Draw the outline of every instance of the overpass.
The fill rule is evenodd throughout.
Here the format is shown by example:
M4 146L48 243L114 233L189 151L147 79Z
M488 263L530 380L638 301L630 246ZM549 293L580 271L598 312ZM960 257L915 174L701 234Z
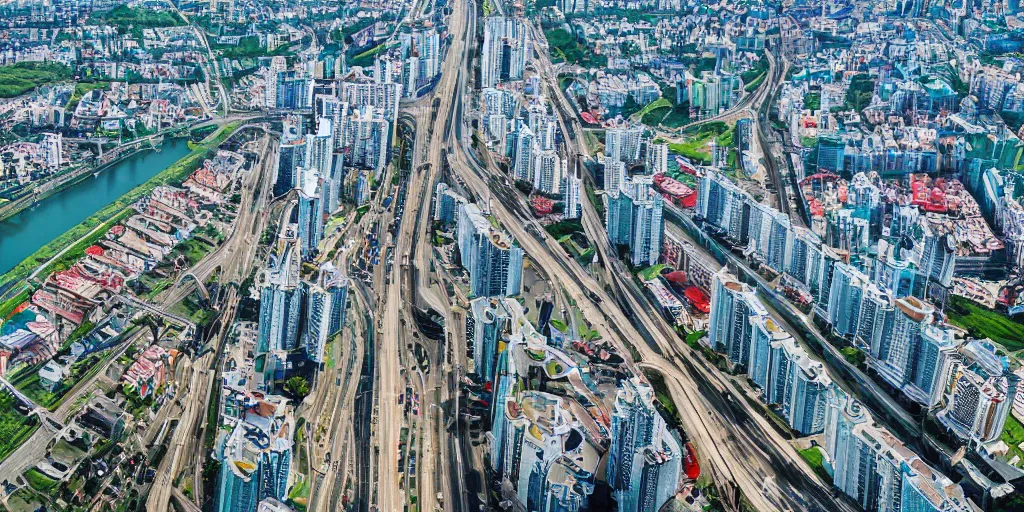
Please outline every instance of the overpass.
M196 324L188 319L174 314L148 303L126 295L122 294L115 296L115 299L130 306L161 316L187 328L189 337L192 337L196 331Z
M209 292L201 279L191 270L181 274L176 281L175 288L182 286L186 278L191 278L196 284L196 291L199 293L203 300L209 302L210 298Z
M174 487L171 492L172 497L178 505L177 509L187 512L202 512L202 509L197 505L177 487Z

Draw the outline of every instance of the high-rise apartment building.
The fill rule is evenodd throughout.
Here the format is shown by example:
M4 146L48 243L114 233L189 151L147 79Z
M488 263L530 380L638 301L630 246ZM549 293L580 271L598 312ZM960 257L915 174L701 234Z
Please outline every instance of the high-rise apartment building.
M627 177L625 163L619 160L606 160L604 167L604 179L603 188L606 194L613 194L618 193L626 181Z
M272 351L290 350L295 348L299 339L303 299L302 289L299 285L299 271L297 249L293 240L279 240L269 260L263 287L261 291L259 325L256 353L266 353Z
M291 71L282 71L277 73L276 82L276 100L275 105L277 109L296 110L307 109L312 107L313 88L313 81L299 72L293 70Z
M828 322L836 335L843 337L853 337L856 333L859 323L859 316L864 289L871 281L865 274L853 266L843 263L837 263L833 272L826 310Z
M444 182L439 182L435 188L434 201L433 219L445 223L449 223L456 222L458 213L458 206L468 203L466 199L454 191Z
M737 280L724 269L714 276L712 285L708 332L709 342L713 349L724 353L732 365L744 365L748 363L753 332L750 317L767 317L768 311L758 299L753 289Z
M562 191L563 205L563 219L575 219L580 218L582 214L581 195L583 188L582 183L582 179L579 175L575 168L570 172L566 174L565 186Z
M529 47L527 36L528 30L523 19L515 17L494 16L485 18L484 23L484 36L483 47L481 51L481 87L493 87L500 83L522 79Z
M667 428L664 420L654 407L655 398L653 387L636 377L621 381L617 393L611 420L611 436L606 475L621 512L657 512L677 492L682 468L682 446Z
M627 163L639 160L644 128L642 125L632 125L632 126L616 128L607 130L605 136L605 157L609 160L626 162Z
M522 287L523 249L516 245L511 236L491 224L490 220L481 213L478 206L472 202L459 206L458 221L458 244L462 265L468 272L470 279L470 292L476 297L512 296L520 294Z
M944 407L937 415L938 419L959 438L968 442L987 443L1000 438L1017 393L1020 379L1014 372L1010 371L1008 357L998 354L994 345L987 341L973 340L960 347L951 375L952 384L944 401Z
M792 227L788 216L765 204L751 201L749 205L749 213L747 237L748 241L748 251L752 256L777 273L783 272L791 251L793 242Z
M475 371L485 383L493 381L499 341L502 334L506 329L506 325L509 321L510 315L505 305L505 301L510 299L499 299L487 297L480 297L470 302L471 315L467 315L466 324L467 339L472 347Z
M784 267L784 271L800 283L809 288L813 277L819 272L822 258L820 237L811 230L797 226L792 226L791 246Z
M639 175L627 179L616 189L604 195L607 202L606 215L606 228L611 244L629 247L630 260L634 266L655 264L660 256L664 231L663 217L664 201L661 195L655 192L652 187L653 181L650 175Z
M219 512L250 512L257 509L258 503L269 498L280 500L286 499L291 476L292 453L293 445L290 433L294 427L294 420L285 412L287 400L275 395L257 397L244 391L238 391L246 394L250 406L244 411L243 419L228 419L216 443L215 456L221 463L215 491L215 509Z
M645 165L645 172L648 174L668 173L668 159L669 151L667 143L653 143L649 142L646 144Z
M792 337L781 337L770 342L768 350L769 365L764 393L766 403L778 405L782 415L792 429L803 435L809 435L821 432L824 427L826 400L826 392L832 384L821 363L810 359L806 352L798 346ZM757 335L755 341L766 339Z
M748 195L721 173L715 172L707 172L700 182L697 210L702 219L714 229L719 230L730 239L741 245L747 244L751 208Z
M361 110L367 107L372 107L380 111L383 119L391 126L397 121L401 96L401 84L392 82L383 82L360 79L360 80L343 82L340 98L354 109Z
M904 297L894 300L895 309L891 333L881 337L877 358L869 358L868 363L889 384L901 390L910 398L928 407L937 405L942 396L953 362L955 348L951 331L936 323L934 306L915 297Z
M274 56L271 60L265 76L264 106L267 108L277 108L277 103L278 77L280 73L285 71L287 66L286 60L284 56Z
M313 282L303 282L306 293L306 309L305 332L303 336L303 343L308 359L318 363L324 362L324 352L329 339L339 332L344 324L347 305L348 279L332 263L328 262L321 266Z
M834 386L829 393L824 432L825 440L823 447L831 469L834 486L865 510L900 512L968 512L976 509L965 496L963 488L944 475L928 465L916 454L884 428L876 426L870 415L861 404Z
M300 173L300 168L306 167L307 145L307 139L299 134L296 124L285 123L285 127L278 153L277 176L273 190L274 196L280 196L299 185Z
M399 37L401 44L403 85L402 90L405 97L412 98L416 97L421 89L431 84L440 72L440 37L436 29L431 26L415 26L412 30L400 32Z
M320 176L314 169L304 169L302 173L302 186L298 191L298 221L297 232L300 254L303 260L311 259L323 235L324 217L323 185L320 180Z
M343 131L344 135L342 146L345 160L345 165L373 171L375 178L379 179L388 162L389 134L390 124L384 117L384 112L378 108L370 106L364 106L357 109L344 119L346 125Z
M536 159L534 165L534 179L533 184L535 189L546 194L556 194L560 193L566 172L565 168L567 164L567 160L560 158L557 152L553 150L543 150L536 154Z
M536 162L535 153L538 149L534 134L532 130L524 124L519 127L515 140L515 151L513 165L513 173L516 180L530 183L534 183L535 179L535 168Z

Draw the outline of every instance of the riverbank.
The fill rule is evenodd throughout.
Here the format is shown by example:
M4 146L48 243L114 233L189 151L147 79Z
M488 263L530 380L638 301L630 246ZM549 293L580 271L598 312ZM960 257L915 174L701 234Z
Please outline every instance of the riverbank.
M24 196L9 202L0 204L0 223L18 214L37 203L80 183L92 175L103 172L127 159L143 152L158 148L160 144L154 145L152 137L146 139L129 142L119 148L137 145L137 147L117 156L112 160L90 167L81 167L53 177L35 186ZM179 128L160 135L162 140L165 136L173 139L180 135L175 135L176 131L187 133L187 129Z
M149 193L157 186L168 184L178 184L186 178L225 140L237 130L241 123L232 123L221 127L202 141L200 145L153 177L132 189L38 249L0 277L0 298L6 297L18 288L17 285L35 272L35 279L41 281L48 275L48 271L76 255L78 246L83 250L87 245L82 246L91 233L103 232L96 227L106 224L114 218L123 216L138 199ZM68 246L75 246L72 250L64 251ZM62 256L56 256L64 250ZM43 268L37 271L41 264Z
M60 191L80 182L93 171L87 167L83 167L52 178L33 187L29 193L12 201L6 202L0 205L0 223L16 215L26 209L31 207L36 201L45 199ZM43 192L37 192L37 188L49 188ZM54 181L58 184L53 185Z

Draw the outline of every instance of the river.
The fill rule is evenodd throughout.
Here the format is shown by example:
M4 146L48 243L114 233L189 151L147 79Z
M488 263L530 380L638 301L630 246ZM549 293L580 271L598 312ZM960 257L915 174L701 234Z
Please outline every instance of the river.
M185 138L165 139L159 151L146 151L132 155L100 172L98 176L89 177L77 184L43 200L37 205L0 222L0 275L6 273L41 247L132 189L148 180L190 152Z

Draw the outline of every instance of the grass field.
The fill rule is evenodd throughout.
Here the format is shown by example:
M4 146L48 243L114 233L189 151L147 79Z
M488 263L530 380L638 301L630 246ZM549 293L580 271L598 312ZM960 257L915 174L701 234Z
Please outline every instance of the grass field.
M1007 418L1001 438L1010 448L1009 459L1016 455L1021 459L1017 464L1018 468L1024 465L1024 451L1018 446L1024 442L1024 425L1011 413Z
M655 278L660 275L661 271L668 266L664 264L655 264L637 272L638 276L645 281L649 281Z
M735 128L720 122L710 122L701 126L696 133L688 134L688 141L679 143L669 143L669 148L672 152L693 160L705 163L711 163L711 144L713 140L719 146L731 146L733 142L733 135Z
M685 341L689 344L696 343L708 333L704 329L699 331L695 331L690 333L685 336Z
M576 40L575 36L564 29L557 28L552 30L545 30L545 37L549 44L549 49L553 62L566 62L586 67L606 67L608 62L607 56L596 54L589 45L583 44Z
M93 25L110 25L123 30L129 27L138 28L149 28L182 26L186 23L178 14L169 10L157 10L145 8L134 8L123 4L107 11L94 12L90 16L88 22Z
M261 45L258 36L247 36L241 38L238 44L233 46L218 46L216 49L222 57L230 59L251 59L268 56L287 55L290 46L286 44L278 47L272 50L268 50L265 46Z
M1024 324L1011 319L1003 314L984 307L967 299L952 295L945 311L953 324L968 330L972 336L979 338L988 338L1004 347L1008 351L1014 352L1024 349Z
M827 472L824 467L823 460L824 458L820 448L816 446L811 447L797 452L806 461L816 474L820 476L825 482L831 482L832 478Z
M14 407L14 396L3 392L0 396L0 461L5 458L24 442L38 426L37 422L21 415Z
M358 66L367 67L373 65L376 56L388 49L387 43L382 43L348 59L348 64L352 66Z
M866 354L862 351L855 347L845 347L839 350L848 362L856 366L862 365L866 360Z
M29 485L35 490L44 494L47 494L55 488L59 483L59 482L45 475L36 469L32 468L25 472L24 476Z
M564 321L557 319L552 318L549 322L552 328L564 333L568 332L568 325Z
M310 487L309 482L305 479L303 479L295 484L289 492L288 497L288 501L295 505L297 509L304 510L308 503L308 498L310 491Z
M752 81L745 86L744 89L747 92L752 92L757 89L760 85L765 79L768 73L766 72L759 75Z
M665 383L663 375L654 371L644 371L645 375L650 383L655 392L656 397L666 412L670 415L669 419L679 425L681 421L678 409L671 396Z
M213 251L214 247L203 241L193 238L183 242L174 248L175 254L182 254L188 261L190 265L194 265L208 254Z
M643 117L650 112L662 108L668 108L672 107L672 103L667 98L659 97L658 99L649 103L645 106L632 117L634 121Z
M102 82L82 82L76 83L74 90L65 107L66 111L70 113L74 112L83 97L89 92L93 90L106 89L109 87L109 82Z
M0 98L9 98L22 95L41 85L69 80L72 75L71 69L63 64L48 62L20 62L9 66L0 66Z
M23 488L14 492L7 500L7 507L12 512L34 512L39 509L42 505L37 499L35 494L29 489Z
M15 295L0 304L0 324L11 315L15 308L23 303L31 297L31 292L29 289L25 288Z

